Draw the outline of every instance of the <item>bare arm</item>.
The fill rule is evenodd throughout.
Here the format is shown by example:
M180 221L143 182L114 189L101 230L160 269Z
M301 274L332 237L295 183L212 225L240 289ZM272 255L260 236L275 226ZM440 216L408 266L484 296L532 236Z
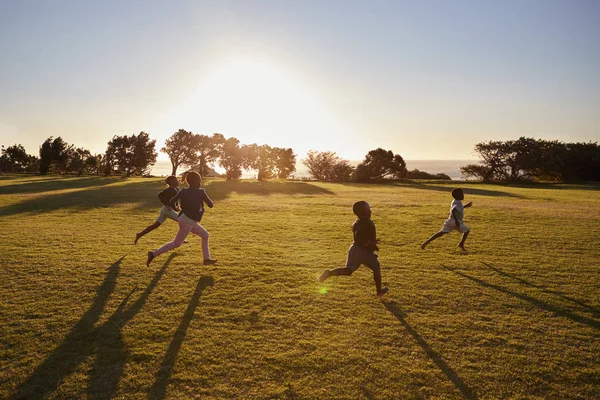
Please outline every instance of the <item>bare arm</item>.
M474 203L470 202L465 205L463 206L466 208L471 207L473 204Z

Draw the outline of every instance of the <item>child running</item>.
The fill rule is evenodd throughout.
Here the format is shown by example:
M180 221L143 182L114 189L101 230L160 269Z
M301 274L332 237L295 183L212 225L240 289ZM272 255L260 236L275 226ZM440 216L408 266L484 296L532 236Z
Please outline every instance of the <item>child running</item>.
M450 213L441 230L422 243L421 249L425 249L426 246L434 240L454 230L463 233L462 238L458 245L464 253L466 251L465 246L465 242L469 234L470 229L467 225L463 223L464 209L472 206L472 201L463 206L462 201L464 198L464 194L463 190L459 188L454 188L451 193L454 199L451 204Z
M378 296L384 296L388 291L388 287L382 288L380 266L377 255L374 252L379 250L377 246L376 231L375 225L371 219L371 210L369 204L365 201L359 201L353 204L353 212L358 218L352 226L354 240L352 245L350 246L345 267L331 270L325 270L319 278L321 283L331 276L343 275L350 276L362 263L372 270Z
M177 211L179 211L176 205L172 208L169 204L170 199L177 195L179 191L178 186L179 182L176 176L168 176L165 180L165 182L169 187L165 189L157 195L163 206L158 217L154 223L146 227L143 231L136 233L134 243L135 245L140 238L157 228L169 218L178 223L178 216Z
M166 244L157 250L148 252L146 265L149 266L152 260L159 255L176 248L180 246L190 232L202 237L202 249L204 261L204 265L209 265L214 264L218 261L210 258L208 243L209 233L198 223L201 221L204 211L204 202L209 208L213 208L213 202L208 196L205 190L200 187L202 179L198 173L193 171L188 173L185 179L190 187L180 190L169 202L170 207L174 207L176 202L180 202L181 209L178 220L179 226L179 230L173 241Z

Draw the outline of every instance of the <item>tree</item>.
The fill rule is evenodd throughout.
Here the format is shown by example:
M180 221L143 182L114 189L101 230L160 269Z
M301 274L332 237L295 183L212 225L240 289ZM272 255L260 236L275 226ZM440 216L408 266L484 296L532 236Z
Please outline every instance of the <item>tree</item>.
M40 174L44 175L51 171L59 173L67 171L67 166L73 151L73 146L68 144L60 137L54 138L50 137L44 141L40 148Z
M333 181L341 181L350 180L354 169L350 166L349 162L338 157L335 152L328 151L326 152L321 152L309 150L306 158L301 161L308 168L310 176L316 180Z
M296 156L291 148L279 148L275 147L274 150L275 165L274 166L276 173L277 178L282 179L287 179L292 173L296 171Z
M157 153L155 151L155 140L150 140L149 135L145 132L141 132L137 135L127 136L115 136L109 141L105 155L105 174L109 175L114 172L115 168L118 172L123 174L128 177L132 175L143 175L147 173L150 166L156 162Z
M377 148L377 149L369 151L365 157L365 160L356 167L355 178L358 181L363 182L375 180L380 180L388 177L392 177L398 179L405 178L407 173L406 164L402 157L398 154L394 154L391 150L387 151L381 148Z
M275 164L275 153L273 148L267 145L262 145L253 144L242 146L242 152L244 156L244 169L252 169L257 171L257 179L260 180L272 178L274 174Z
M244 165L244 156L239 145L239 140L233 137L226 140L222 145L218 164L226 170L226 180L238 179L241 177L243 165Z
M343 159L339 159L332 167L327 177L327 180L332 181L350 181L356 169L351 165L350 165L349 161Z
M196 149L196 139L194 134L183 129L180 129L169 137L165 142L165 146L160 150L168 155L172 166L172 171L171 175L176 175L179 166L184 166L191 167L197 162Z
M195 157L198 168L201 175L204 176L208 175L209 169L219 157L222 147L226 141L223 135L215 132L212 136L204 135L195 135L194 137L193 148L195 152Z
M100 154L96 154L88 157L85 161L85 171L86 171L91 174L99 174L101 170L101 166L103 165L103 156Z
M82 148L77 148L72 151L67 170L77 172L78 177L83 173L86 168L86 163L89 158L92 157L90 151Z
M6 148L2 145L0 160L0 170L7 172L21 173L22 172L35 172L37 164L37 157L29 155L21 144L16 144Z
M460 167L461 174L465 179L474 178L482 179L485 181L491 180L493 176L493 172L491 168L485 165L479 164L469 164L464 166Z
M568 143L521 137L517 140L503 141L491 141L479 143L474 146L481 159L480 164L472 164L460 168L464 176L488 180L507 181L526 180L561 180L566 181L589 180L600 180L600 148L597 143Z

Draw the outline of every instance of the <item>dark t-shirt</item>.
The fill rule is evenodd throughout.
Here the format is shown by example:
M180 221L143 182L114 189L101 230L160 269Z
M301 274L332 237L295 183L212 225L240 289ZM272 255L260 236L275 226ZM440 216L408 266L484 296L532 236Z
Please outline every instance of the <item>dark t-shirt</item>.
M164 206L169 206L169 201L178 193L178 189L175 187L168 187L159 193L158 196L159 199Z
M378 249L376 245L376 229L374 224L372 220L368 218L358 218L352 226L353 233L354 239L354 244L364 248L371 251L374 251Z
M209 208L213 208L213 202L208 196L205 190L200 188L184 188L175 197L171 199L171 205L178 200L180 204L181 210L179 215L184 214L191 219L200 222L204 211L204 202Z

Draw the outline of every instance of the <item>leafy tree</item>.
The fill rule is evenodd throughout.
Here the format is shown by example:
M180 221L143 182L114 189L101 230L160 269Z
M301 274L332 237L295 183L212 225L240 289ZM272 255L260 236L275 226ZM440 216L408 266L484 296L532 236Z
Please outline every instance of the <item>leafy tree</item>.
M210 167L215 163L221 153L222 147L226 141L223 135L215 132L212 136L204 135L194 135L193 148L195 155L195 163L197 163L199 171L202 176L208 175Z
M288 178L290 175L296 171L296 156L291 148L278 148L276 147L273 149L274 153L275 164L274 166L276 173L277 178L284 179Z
M143 175L147 173L151 165L156 162L157 153L155 151L155 140L150 140L149 135L145 132L140 132L140 134L129 136L115 136L109 141L105 155L105 174L110 175L115 169L126 176L137 175Z
M90 151L82 148L75 148L70 155L69 165L67 169L70 173L72 171L77 172L78 177L85 171L86 167L86 163L89 158L92 157Z
M484 180L484 181L488 181L492 179L493 175L492 169L486 165L478 164L469 164L464 166L460 167L460 170L463 177L467 179L472 178L480 178Z
M257 172L257 179L260 180L272 178L274 174L275 164L275 152L273 148L267 145L262 145L252 144L242 146L242 152L244 156L244 168L258 171Z
M63 172L67 172L68 168L67 167L73 151L73 146L68 144L60 137L54 138L50 137L44 141L40 148L40 174L44 175L51 171L51 170L58 173Z
M338 157L335 152L328 151L326 152L321 152L310 150L307 154L307 158L302 160L302 162L308 169L311 177L317 180L330 181L341 181L350 180L354 169L350 166L349 162Z
M584 180L600 180L600 148L597 143L568 143L522 137L516 140L504 141L491 141L479 143L474 146L481 159L481 163L468 165L460 168L464 176L479 178L484 180L513 181L525 179L530 180L561 180L565 181Z
M101 168L103 161L103 156L100 154L94 154L96 155L91 155L85 159L84 166L85 171L86 171L91 174L99 174L101 170Z
M6 148L2 145L0 160L0 170L7 172L14 172L18 173L23 172L35 172L37 165L38 158L27 153L24 147L20 143Z
M350 165L349 161L343 159L339 159L332 167L328 175L327 180L339 182L340 181L348 181L352 180L352 177L355 172L355 168L351 165Z
M377 148L377 149L369 151L365 157L365 160L356 167L355 179L358 181L363 182L375 180L380 180L389 177L400 179L406 177L406 164L402 157L398 154L394 154L391 150L387 151L381 148Z
M47 174L49 171L52 159L52 136L44 141L40 147L39 153L40 157L40 174L43 175Z
M239 145L239 140L233 137L226 140L222 145L219 160L219 165L226 170L226 180L238 179L241 177L244 164L244 155Z
M180 129L169 137L165 142L165 146L160 150L168 155L172 166L172 171L171 175L176 175L179 166L190 167L194 165L198 160L196 153L196 142L197 140L194 134L183 129Z

